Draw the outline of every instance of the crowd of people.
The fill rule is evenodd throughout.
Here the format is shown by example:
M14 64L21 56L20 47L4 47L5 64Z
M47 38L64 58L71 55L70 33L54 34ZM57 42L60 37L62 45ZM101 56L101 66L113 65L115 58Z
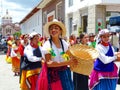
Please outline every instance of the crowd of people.
M96 35L92 33L89 34L85 33L81 33L77 38L73 33L67 40L66 33L66 28L63 23L55 19L53 21L46 23L45 28L44 26L44 31L47 38L43 38L39 33L33 32L30 34L24 34L19 37L15 38L12 35L7 42L8 48L8 50L6 56L6 62L11 63L12 65L12 71L14 72L14 76L18 76L20 77L19 81L21 90L116 90L116 86L120 77L118 74L118 68L114 62L119 62L120 60L120 52L116 52L110 42L109 38L110 38L111 34L108 29L103 29ZM70 65L73 64L78 65L78 61L74 57L70 57L67 53L69 51L69 47L74 45L77 44L86 45L96 49L99 53L99 55L97 59L92 63L94 63L94 67L89 76L74 72L73 71L73 76L70 69ZM47 69L44 68L46 67Z

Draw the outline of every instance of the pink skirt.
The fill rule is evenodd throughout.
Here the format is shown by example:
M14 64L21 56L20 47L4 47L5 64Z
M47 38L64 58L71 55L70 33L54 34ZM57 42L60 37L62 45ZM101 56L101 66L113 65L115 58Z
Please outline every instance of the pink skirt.
M92 90L98 83L99 85L100 80L103 79L118 79L118 72L117 74L118 69L116 65L114 63L114 71L110 72L104 72L93 70L90 76L90 82L89 86L90 90Z

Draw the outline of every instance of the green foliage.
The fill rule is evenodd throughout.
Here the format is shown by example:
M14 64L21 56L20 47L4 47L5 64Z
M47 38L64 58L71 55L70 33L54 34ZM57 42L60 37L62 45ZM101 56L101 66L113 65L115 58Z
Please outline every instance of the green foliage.
M15 37L20 37L21 35L21 31L17 31L19 32L16 32L12 35Z
M78 27L78 35L79 35L83 32L82 27Z

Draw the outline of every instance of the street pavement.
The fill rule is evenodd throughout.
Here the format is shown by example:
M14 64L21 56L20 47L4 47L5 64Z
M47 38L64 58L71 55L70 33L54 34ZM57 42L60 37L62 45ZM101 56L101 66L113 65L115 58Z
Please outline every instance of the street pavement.
M14 74L11 69L11 67L12 69L11 64L6 63L5 59L5 55L2 53L0 53L0 90L20 90L19 85L19 76L14 76ZM120 85L117 85L117 86L116 90L120 90ZM120 63L117 63L117 65L120 65Z
M0 53L1 54L0 57L0 90L20 90L19 85L19 76L14 76L14 74L11 69L12 69L11 64L7 64L5 60L5 55L2 53Z

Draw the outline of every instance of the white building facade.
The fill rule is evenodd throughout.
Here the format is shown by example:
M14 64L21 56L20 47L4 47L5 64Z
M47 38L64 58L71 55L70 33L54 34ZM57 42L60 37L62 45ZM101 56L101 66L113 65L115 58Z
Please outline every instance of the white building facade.
M76 36L80 35L77 33L82 32L93 33L97 33L100 29L105 28L106 28L107 24L107 22L109 19L109 17L113 16L117 16L119 15L120 17L120 0L91 0L93 1L89 0L65 0L65 10L66 8L65 12L66 26L68 30L67 35L70 36L71 34L75 34Z
M42 35L42 10L37 8L34 8L24 19L20 22L21 28L22 35L23 34L30 34L30 33L35 31L36 32Z

